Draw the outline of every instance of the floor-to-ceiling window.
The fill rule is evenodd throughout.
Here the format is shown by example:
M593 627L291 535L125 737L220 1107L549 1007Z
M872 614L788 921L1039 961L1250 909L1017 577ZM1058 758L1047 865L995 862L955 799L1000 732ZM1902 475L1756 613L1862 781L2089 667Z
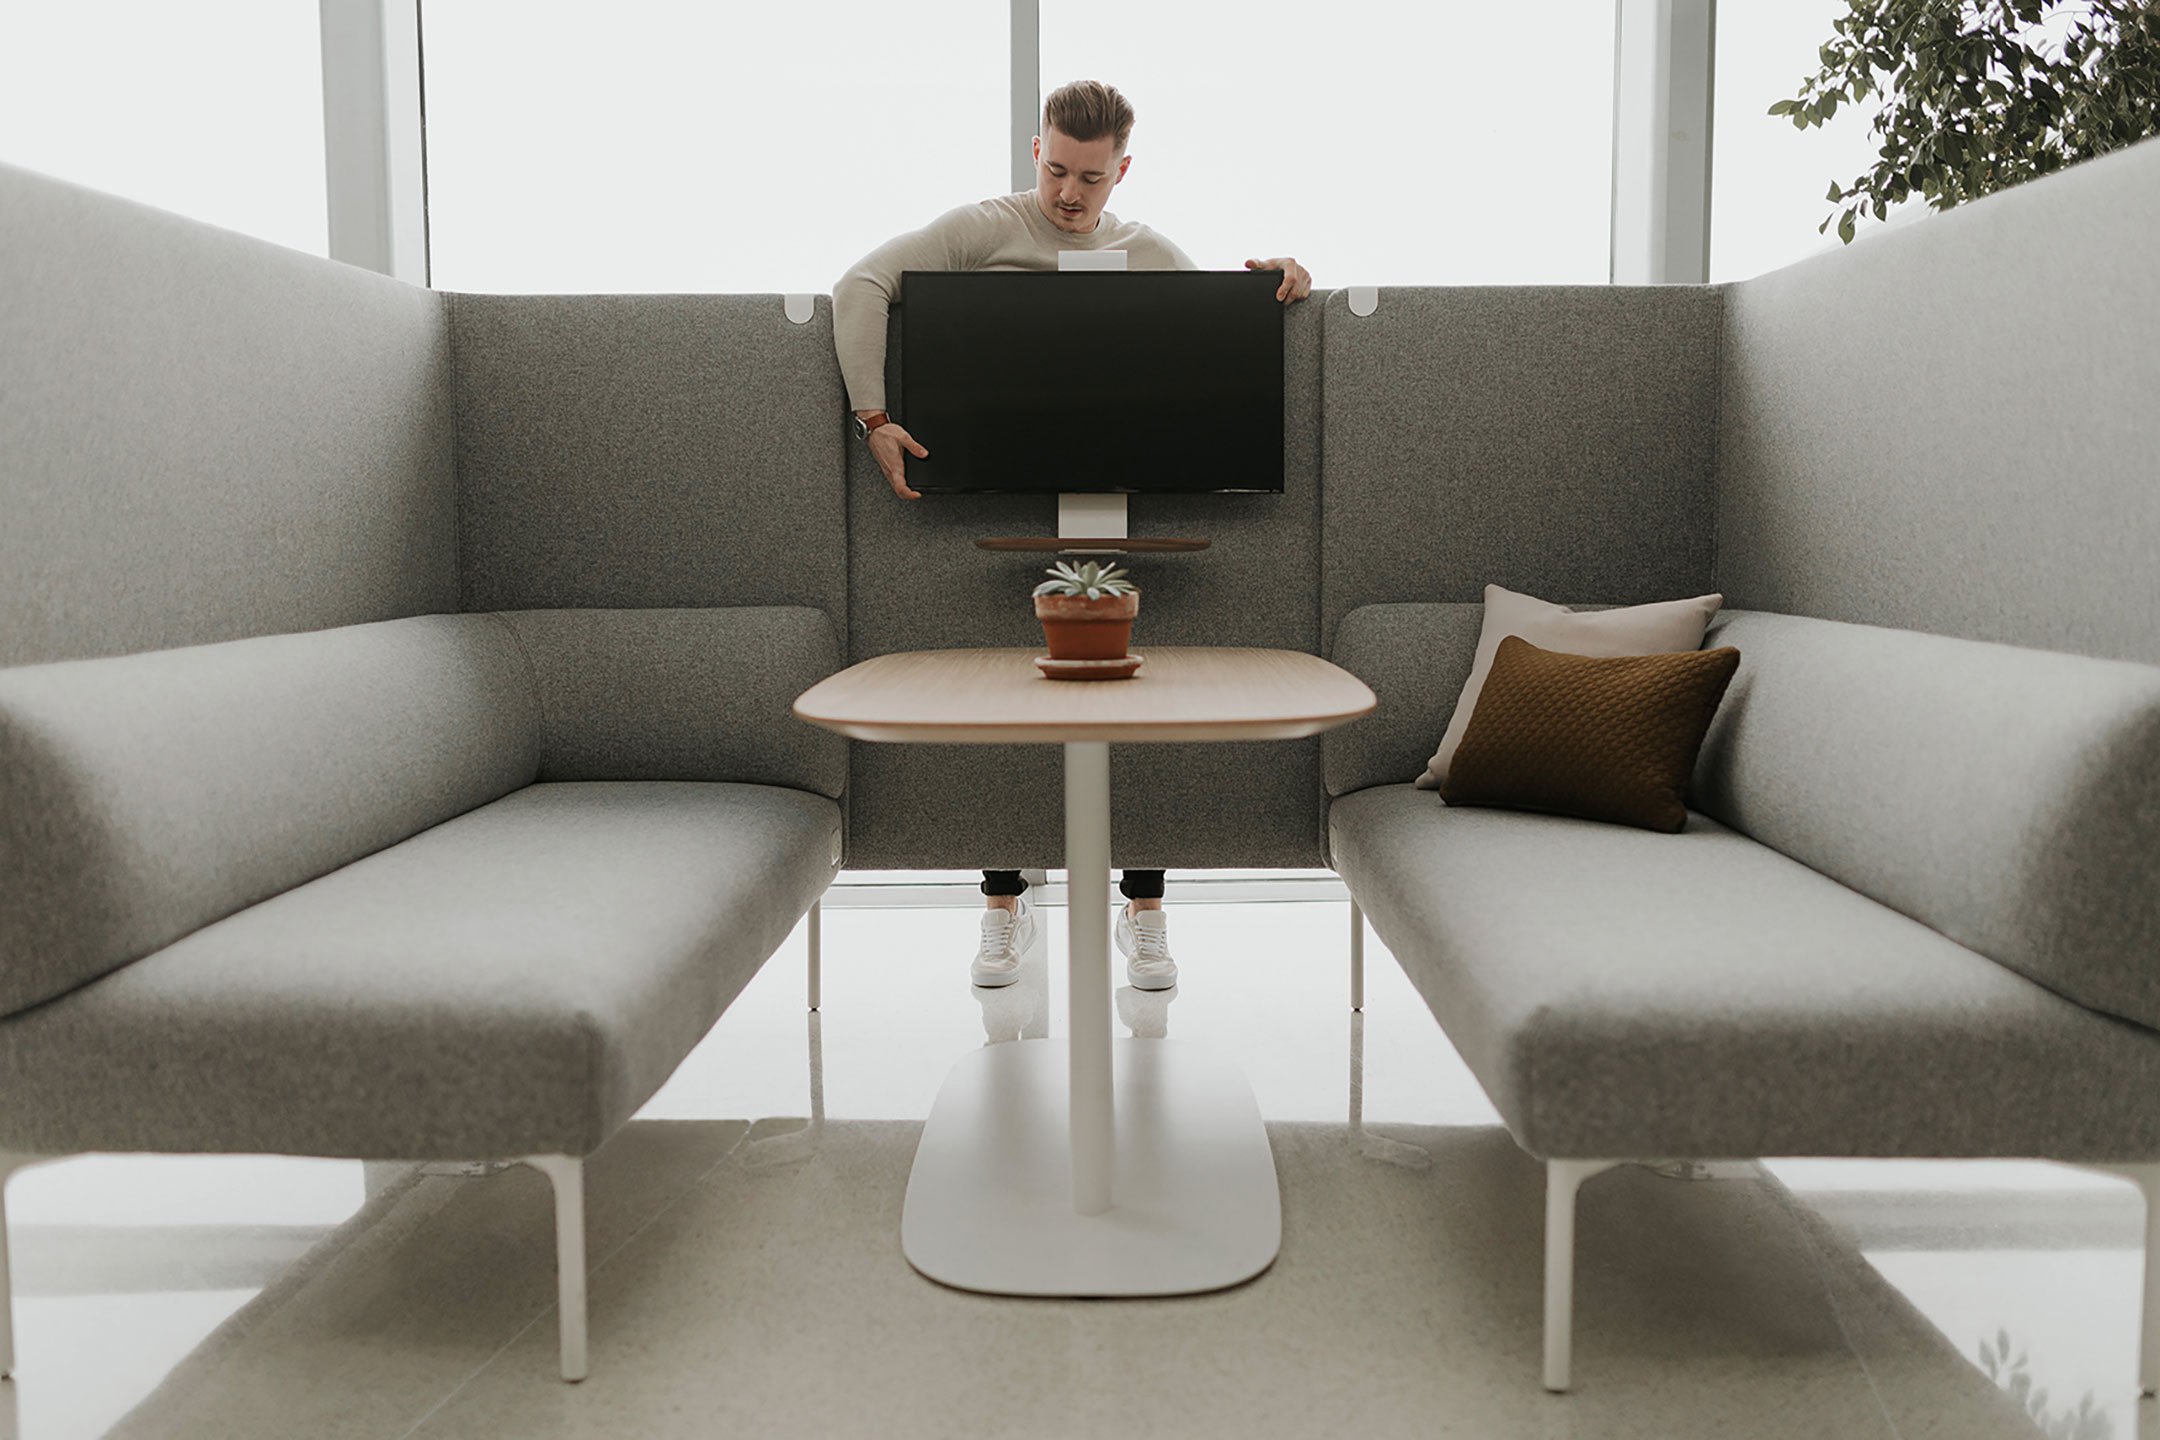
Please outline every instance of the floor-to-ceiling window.
M433 283L445 289L520 292L635 291L826 292L850 263L886 237L1009 186L1008 0L804 0L794 5L706 4L675 0L427 0L422 13Z
M1741 0L1719 6L1717 25L1710 276L1713 281L1743 279L1840 246L1834 222L1826 234L1817 227L1839 209L1825 197L1833 179L1844 187L1876 160L1878 143L1869 132L1880 97L1842 106L1823 126L1797 130L1789 118L1766 113L1775 101L1797 97L1802 79L1820 68L1819 47L1833 36L1833 19L1848 8L1844 0ZM1918 217L1916 204L1900 219Z
M1516 7L1453 0L1407 6L1388 0L1345 0L1319 7L1276 0L1230 6L1166 5L1139 0L1042 0L1041 84L1045 93L1066 80L1095 77L1118 86L1135 103L1134 166L1109 208L1162 229L1207 268L1236 268L1244 259L1295 254L1323 287L1364 284L1603 283L1608 271L1614 22L1613 0L1544 0L1529 27Z
M318 9L312 0L81 0L77 3L0 5L0 160L317 254L327 253L322 82Z
M786 9L625 0L602 13L582 4L500 0L426 0L423 10L433 278L443 288L518 291L633 290L822 291L878 241L1011 186L1008 0L939 0L899 7L873 0L816 0ZM1453 2L1412 9L1364 0L1319 13L1275 1L1235 8L1042 0L1041 89L1090 75L1120 86L1138 107L1134 169L1110 208L1163 230L1210 269L1287 253L1307 262L1320 284L1602 282L1608 266L1613 0L1550 0L1532 38L1492 7Z

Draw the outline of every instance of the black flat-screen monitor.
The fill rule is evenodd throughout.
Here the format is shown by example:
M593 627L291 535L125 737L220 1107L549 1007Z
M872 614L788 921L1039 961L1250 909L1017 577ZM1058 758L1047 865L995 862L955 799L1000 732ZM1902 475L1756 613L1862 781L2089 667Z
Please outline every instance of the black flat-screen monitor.
M1280 492L1283 488L1283 305L1275 299L1281 272L917 272L903 278L899 420L930 455L905 460L909 484L924 493L1035 492Z

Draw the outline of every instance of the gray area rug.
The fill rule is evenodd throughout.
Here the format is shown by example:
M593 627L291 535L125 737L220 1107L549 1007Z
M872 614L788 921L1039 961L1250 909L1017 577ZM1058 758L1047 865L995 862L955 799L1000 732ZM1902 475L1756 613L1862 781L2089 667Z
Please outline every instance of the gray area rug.
M951 1292L914 1274L899 1252L900 1210L919 1123L635 1122L591 1162L592 1378L574 1387L556 1379L551 1210L545 1182L519 1168L481 1179L423 1177L379 1199L229 1322L113 1433L130 1437L1180 1436L1726 1437L2032 1436L2020 1413L1850 1250L1767 1179L1682 1183L1630 1167L1590 1182L1581 1201L1574 1394L1554 1398L1539 1388L1543 1170L1497 1129L1391 1129L1387 1138L1334 1125L1270 1125L1283 1190L1285 1238L1276 1266L1251 1283L1213 1296L1141 1301L1023 1301Z

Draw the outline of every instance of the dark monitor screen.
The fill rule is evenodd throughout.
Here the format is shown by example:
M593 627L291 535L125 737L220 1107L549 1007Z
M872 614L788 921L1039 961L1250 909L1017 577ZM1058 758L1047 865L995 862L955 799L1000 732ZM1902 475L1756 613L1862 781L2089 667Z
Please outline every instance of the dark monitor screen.
M922 492L1280 492L1283 488L1283 306L1275 298L1281 272L907 272L902 283L899 421L929 452L929 459L906 458L907 480Z

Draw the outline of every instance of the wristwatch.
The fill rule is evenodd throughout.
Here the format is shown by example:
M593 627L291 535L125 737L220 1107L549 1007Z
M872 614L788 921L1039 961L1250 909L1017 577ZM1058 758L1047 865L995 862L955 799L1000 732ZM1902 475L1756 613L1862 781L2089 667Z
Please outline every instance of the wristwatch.
M866 441L872 431L886 424L891 423L889 415L883 410L873 410L864 415L851 415L852 424L858 437Z

